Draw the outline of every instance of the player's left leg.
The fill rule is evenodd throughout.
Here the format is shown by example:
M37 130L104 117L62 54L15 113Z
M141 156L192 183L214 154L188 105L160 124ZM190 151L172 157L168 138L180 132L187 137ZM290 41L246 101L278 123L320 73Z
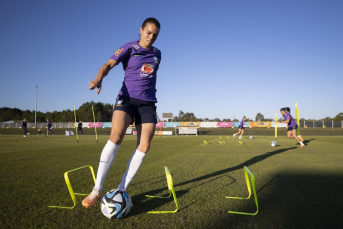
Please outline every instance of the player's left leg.
M243 133L244 135L244 126L241 130L241 134L239 138L240 139L242 139Z
M304 143L302 141L296 134L297 134L297 131L296 126L292 131L292 137L294 138L300 143L301 147L301 148L305 147Z
M150 147L150 143L154 135L155 129L155 123L142 123L144 124L140 124L136 125L137 135L137 147L134 153L128 163L126 172L125 173L123 177L120 186L117 188L125 191L132 180L139 169Z

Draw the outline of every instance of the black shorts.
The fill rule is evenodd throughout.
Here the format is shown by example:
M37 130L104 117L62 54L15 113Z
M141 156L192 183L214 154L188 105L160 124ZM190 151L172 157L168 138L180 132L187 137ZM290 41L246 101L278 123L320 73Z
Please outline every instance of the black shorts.
M297 125L293 127L288 127L287 131L292 131L294 128L296 130L297 129Z
M244 127L243 126L239 126L239 129L244 129Z
M135 121L135 125L143 124L144 123L152 123L156 124L157 122L157 116L155 103L153 102L144 101L132 98L125 96L118 96L118 98L114 110L120 110L125 112L130 115L131 119Z

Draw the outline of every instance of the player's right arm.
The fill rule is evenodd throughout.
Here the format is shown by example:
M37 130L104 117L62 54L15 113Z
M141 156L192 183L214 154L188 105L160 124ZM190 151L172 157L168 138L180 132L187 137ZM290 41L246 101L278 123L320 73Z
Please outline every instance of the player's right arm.
M114 66L118 65L118 63L117 61L113 59L109 59L100 69L95 79L89 82L89 89L92 90L96 87L97 89L98 87L97 94L99 94L101 90L102 82L103 79L109 72Z

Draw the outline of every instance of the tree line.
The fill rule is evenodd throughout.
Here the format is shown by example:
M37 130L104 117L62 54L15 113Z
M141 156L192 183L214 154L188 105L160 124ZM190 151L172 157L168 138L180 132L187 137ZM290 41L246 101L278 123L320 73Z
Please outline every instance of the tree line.
M94 108L94 116L96 122L111 122L112 119L113 105L106 103L104 104L100 102L96 103L92 101L93 102L87 102L81 105L75 112L77 121L90 122L94 121L93 117L92 104ZM0 110L0 122L11 121L19 122L25 119L29 122L35 122L35 111L26 110L22 110L15 108L2 107ZM36 118L37 122L46 122L47 118L53 122L75 122L74 110L66 109L68 110L49 112L43 112L37 111Z
M83 104L75 111L76 115L77 121L90 122L94 121L93 117L92 106L94 107L94 116L96 122L111 122L112 118L113 109L113 105L106 103L105 104L100 102L96 103L92 101ZM2 107L0 110L0 122L11 121L19 122L25 119L29 122L35 122L35 111L25 110L24 111L17 108ZM46 122L47 118L53 122L75 122L74 110L68 110L49 112L43 112L37 111L37 122ZM212 119L206 118L197 118L193 112L185 112L180 110L178 115L173 117L172 121L177 122L195 122L212 121L216 122L225 121L232 121L236 122L242 120L236 119L231 120L230 118L225 119L216 118ZM339 121L343 120L343 114L342 112L333 117L327 117L323 119L316 120L312 119L306 119L302 118L301 121ZM246 117L246 121L275 121L271 118L265 118L263 114L259 113L258 112L254 120Z

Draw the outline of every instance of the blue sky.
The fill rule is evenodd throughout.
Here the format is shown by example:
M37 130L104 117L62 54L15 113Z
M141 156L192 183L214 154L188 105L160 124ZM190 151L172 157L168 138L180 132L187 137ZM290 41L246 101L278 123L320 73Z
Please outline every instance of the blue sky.
M99 69L113 54L124 43L137 39L142 22L148 17L155 17L161 22L161 30L158 38L154 45L162 51L162 58L157 81L158 113L171 112L176 116L180 110L193 113L200 118L240 118L244 115L253 119L259 111L267 118L273 118L282 106L290 106L294 112L294 103L298 102L301 117L320 119L328 116L333 117L343 110L343 0L331 0L274 0L178 1L116 1L104 0L98 1L82 0L39 1L35 0L25 1L0 1L0 74L2 85L0 93L0 107L16 107L23 110L35 110L35 85L38 85L38 111L59 111L76 108L86 102L93 101L113 104L120 89L124 76L121 65L114 68L104 80L100 95L88 89L88 82L94 79Z

